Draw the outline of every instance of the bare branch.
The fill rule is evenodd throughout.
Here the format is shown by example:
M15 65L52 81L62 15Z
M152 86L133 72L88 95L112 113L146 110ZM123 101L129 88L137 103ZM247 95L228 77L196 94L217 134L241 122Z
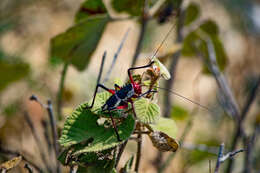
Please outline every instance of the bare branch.
M224 144L223 142L220 146L217 160L215 170L215 171L213 172L218 173L220 167L221 161L222 155L223 157L224 148Z
M57 112L58 120L62 120L62 111L61 113L62 105L63 91L64 89L65 79L68 69L70 63L69 62L65 62L63 68L61 75L60 83L59 84L59 88L57 96Z
M121 157L125 148L128 141L127 139L123 144L120 145L119 151L117 155L115 166L115 169L119 163Z
M244 149L237 150L232 152L228 152L227 154L224 154L224 143L223 143L220 145L219 152L217 160L215 169L215 173L218 173L221 163L222 163L226 160L230 158L232 158L237 154L244 151Z
M60 165L58 160L57 160L59 153L59 147L57 142L58 140L58 138L56 126L56 121L53 113L53 109L52 105L51 100L48 100L47 103L47 108L46 108L48 112L50 122L51 126L52 135L53 139L53 147L55 152L56 168L57 173L61 172L60 171Z
M136 158L135 169L134 168L135 172L139 173L138 172L140 163L141 157L142 152L141 154L142 146L142 134L138 134L137 139L138 139L137 144L137 154Z
M107 72L104 80L103 83L107 82L115 65L116 61L121 50L124 44L130 30L130 28L128 28L128 29L124 35L124 36L115 54L114 53L114 57L112 62L109 68L109 71Z
M245 119L247 114L249 110L251 105L256 97L258 88L259 88L260 82L260 76L259 74L257 81L255 85L252 89L247 100L243 109L237 125L236 128L234 136L232 142L231 146L231 150L235 150L236 147L240 137L242 136L240 135L244 135L243 124L244 119ZM226 173L230 173L232 171L233 161L234 160L229 160L228 165L226 171Z
M220 158L220 162L222 163L223 162L229 158L231 158L235 156L237 154L241 152L244 152L244 149L241 149L236 151L230 152L224 155Z
M37 145L41 158L46 168L49 172L53 172L51 170L51 168L48 163L46 158L44 150L41 142L38 136L31 120L27 112L25 112L24 115L24 117L30 129L34 139Z

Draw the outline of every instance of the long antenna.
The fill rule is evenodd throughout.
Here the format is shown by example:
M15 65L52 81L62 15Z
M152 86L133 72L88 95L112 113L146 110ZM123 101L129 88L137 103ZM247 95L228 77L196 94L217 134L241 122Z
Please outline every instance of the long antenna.
M213 111L207 107L201 104L186 97L180 94L179 94L176 92L172 90L165 88L156 86L152 86L155 88L161 89L169 92L181 98L194 104L212 113L213 113ZM146 86L148 85L144 85L142 86Z
M168 37L171 32L176 26L176 24L173 24L171 28L165 36L163 40L159 46L156 50L152 57L149 59L151 60L155 57L162 46Z

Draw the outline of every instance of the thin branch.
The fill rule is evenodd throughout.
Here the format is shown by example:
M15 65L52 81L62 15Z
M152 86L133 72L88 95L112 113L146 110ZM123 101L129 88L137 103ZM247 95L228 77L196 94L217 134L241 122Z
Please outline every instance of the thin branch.
M246 151L244 149L240 149L232 152L230 152L222 156L222 158L220 160L221 163L230 158L232 158L237 154L241 152L242 152Z
M255 85L252 89L250 94L247 100L243 109L237 125L236 128L234 136L232 142L231 146L231 150L235 150L236 147L238 143L240 137L244 134L243 127L243 122L251 106L251 105L256 97L258 88L259 88L260 82L260 75L259 75ZM232 170L233 164L233 160L229 160L228 165L226 171L226 173L230 173Z
M63 92L64 90L65 79L67 72L68 68L70 63L69 62L65 62L63 68L61 75L60 83L59 84L59 88L57 96L57 112L58 120L62 120L62 111L61 113L62 105Z
M211 169L212 171L211 166L211 160L209 160L209 173L211 173Z
M25 112L24 115L26 121L30 129L36 143L40 154L42 160L46 168L49 172L53 172L51 170L51 168L48 164L45 154L42 144L40 141L39 137L38 136L31 120L27 112Z
M128 142L128 140L127 140L122 144L120 146L119 151L116 159L115 168L118 166L120 159L126 146Z
M53 112L53 107L50 99L49 101L48 99L47 104L47 108L46 108L48 113L51 126L51 130L53 139L53 147L55 152L56 168L56 172L59 173L60 171L60 165L58 159L57 160L59 153L59 147L57 142L58 140L58 138L56 126L56 122Z
M33 95L30 98L31 101L35 101L41 105L41 106L47 110L50 123L51 127L52 137L53 142L52 143L53 148L55 152L56 168L56 172L59 173L60 171L60 165L58 160L57 160L59 153L59 147L57 142L58 138L58 136L56 126L56 122L53 111L53 107L50 99L47 101L47 105L43 104L38 98L37 96ZM48 149L50 141L47 132L44 132L45 140L46 138L48 145ZM42 123L45 131L47 131L46 129L47 123L46 125Z
M198 50L196 46L194 46L195 50L196 50L198 55L204 62L206 64L213 75L214 76L218 86L225 99L226 103L227 103L225 107L223 107L227 114L230 115L237 121L239 120L239 116L240 112L239 108L234 96L228 83L225 77L221 72L217 64L215 51L214 46L210 38L202 32L199 32L201 37L207 42L209 57L208 59Z
M134 67L136 63L138 57L140 53L142 48L142 45L144 38L147 27L147 24L149 20L147 5L147 1L145 0L144 3L143 14L141 20L141 30L139 35L137 44L134 55L132 60L131 67Z
M41 120L41 124L43 129L44 129L44 137L46 141L48 149L49 154L50 154L52 150L51 151L52 147L51 140L50 139L48 129L48 125L46 121L47 120Z
M141 157L142 143L142 134L138 134L137 139L138 137L137 146L137 154L136 158L135 169L134 169L136 173L138 173L140 163Z
M224 143L222 143L219 149L219 152L216 164L215 171L214 173L218 173L221 163L223 163L225 160L230 159L231 159L237 154L244 151L244 149L240 149L235 151L229 152L226 154L224 154Z
M240 113L238 105L235 98L227 81L223 74L221 73L219 68L217 64L216 55L216 54L213 43L212 43L211 39L207 39L207 44L209 55L209 66L211 70L215 77L219 87L224 95L226 100L228 100L231 107L231 113L233 117L238 119L239 113Z
M130 30L130 28L128 28L128 29L124 35L124 36L115 54L114 53L114 57L109 69L109 70L106 75L104 80L103 83L107 82L110 76L112 71L114 68L116 61L121 50L124 44Z
M252 136L248 138L244 141L244 147L246 148L245 152L244 165L244 173L251 173L252 171L252 153L254 149L256 140L257 134L260 129L260 125L258 124L256 124L253 132Z
M219 151L217 160L215 169L214 173L218 173L220 167L221 161L222 156L223 158L224 147L224 143L222 143L219 148Z

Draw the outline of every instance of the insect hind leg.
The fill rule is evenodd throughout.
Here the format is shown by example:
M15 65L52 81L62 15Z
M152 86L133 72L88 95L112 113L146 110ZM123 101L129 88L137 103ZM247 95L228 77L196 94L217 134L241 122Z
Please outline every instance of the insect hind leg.
M115 131L117 138L118 141L122 141L120 138L117 127L112 116L111 117L110 110L109 113L110 115L109 115L111 119L113 127Z
M94 105L95 100L97 92L99 87L107 91L112 94L113 94L116 92L112 89L110 89L105 86L101 84L97 84L94 94L92 102L90 106L87 106L83 109L91 109Z

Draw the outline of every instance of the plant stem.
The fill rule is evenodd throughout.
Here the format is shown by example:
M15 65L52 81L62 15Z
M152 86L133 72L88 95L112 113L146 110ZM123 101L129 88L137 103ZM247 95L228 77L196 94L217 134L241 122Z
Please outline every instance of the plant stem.
M214 173L218 173L221 162L221 159L223 155L224 149L224 144L223 142L220 146L217 160L215 169Z
M127 140L120 146L119 151L119 152L116 159L115 168L118 166L120 159L125 148L128 142L128 140Z
M53 107L50 99L49 101L48 99L47 104L47 109L46 107L49 117L51 126L51 130L53 139L53 147L55 152L56 168L56 172L59 173L60 173L60 165L58 159L59 151L59 147L57 142L58 138L56 126L56 122L55 118L53 114Z
M132 60L131 67L134 67L136 63L138 57L142 48L142 44L144 39L144 36L147 28L148 18L149 17L144 16L147 14L144 14L141 21L141 30L138 38L138 42L136 47L134 55Z
M115 54L114 53L114 57L109 69L109 71L107 72L104 80L103 83L107 82L113 69L114 69L115 64L119 54L124 44L130 30L130 28L128 28L128 29L124 35L124 36Z
M24 115L25 119L27 123L30 128L32 134L37 145L41 158L45 166L48 171L48 172L52 172L51 169L51 168L48 163L46 158L42 144L40 141L39 137L38 136L31 120L27 112L25 112Z
M57 112L58 120L62 120L62 115L61 111L62 107L62 100L64 88L65 79L67 72L69 64L69 62L65 62L63 68L61 75L61 77L59 85L59 90L57 96Z
M257 81L255 85L252 89L250 94L243 109L242 110L241 117L240 115L239 120L237 124L234 136L232 141L231 150L234 151L238 143L239 139L244 133L243 127L242 126L243 122L246 117L247 114L249 110L251 105L256 97L258 88L259 88L260 82L260 76L259 74ZM233 167L233 162L234 162L231 158L228 163L228 165L226 171L224 172L229 173L232 171Z
M142 134L138 134L137 139L138 137L137 144L137 154L136 158L135 169L134 169L136 173L138 173L140 163L141 157L142 143Z

